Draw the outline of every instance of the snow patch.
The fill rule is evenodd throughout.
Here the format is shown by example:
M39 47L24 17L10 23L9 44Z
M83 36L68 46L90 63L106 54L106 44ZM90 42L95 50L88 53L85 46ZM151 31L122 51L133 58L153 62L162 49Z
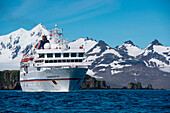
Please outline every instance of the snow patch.
M85 50L87 52L98 43L99 42L97 42L93 40L87 40L83 38L80 38L74 41L69 43L68 45L72 48L76 48L76 49L83 45L83 47Z
M88 53L89 54L99 53L101 50L99 46L95 47L97 48L94 48L92 52Z
M152 59L149 60L149 62L155 62L157 67L162 67L167 66L167 64L157 59L152 58Z
M103 55L106 54L110 53L114 54L119 57L122 57L118 52L113 49L108 49L104 51L101 55L101 56L105 56Z
M115 74L123 72L123 71L111 70L111 73L112 75Z
M128 54L128 55L136 57L137 56L143 53L144 51L141 49L137 47L130 44L125 44L126 48L128 51L127 50Z
M106 67L110 64L100 64L95 67L99 67L102 66Z
M166 66L162 68L159 68L159 70L170 73L170 66Z
M112 61L114 62L110 63L110 65L112 68L110 69L119 69L125 67L132 66L130 64L122 65L120 65L118 61Z
M87 74L91 76L94 76L95 72L91 71L93 70L88 69Z
M93 70L88 69L87 74L91 76L91 77L98 78L104 78L102 77L94 76L95 74L95 72L91 71Z
M98 70L100 71L105 71L104 67L103 69Z

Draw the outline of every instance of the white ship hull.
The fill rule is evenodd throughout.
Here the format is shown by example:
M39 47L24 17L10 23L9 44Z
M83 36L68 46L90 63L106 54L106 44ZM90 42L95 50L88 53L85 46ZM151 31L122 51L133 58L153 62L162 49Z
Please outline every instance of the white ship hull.
M68 92L78 90L80 87L85 75L87 71L87 68L69 68L65 69L49 68L42 69L39 71L36 70L32 68L27 74L21 72L23 71L21 69L20 76L20 80L21 86L23 91L30 92L43 92L41 91L50 92Z

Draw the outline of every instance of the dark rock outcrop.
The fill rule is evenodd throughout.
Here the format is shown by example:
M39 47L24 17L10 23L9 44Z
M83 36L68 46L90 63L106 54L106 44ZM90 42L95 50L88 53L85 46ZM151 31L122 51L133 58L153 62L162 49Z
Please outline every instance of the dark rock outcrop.
M110 88L106 85L105 81L99 81L92 77L88 75L86 75L81 85L80 89L107 89Z
M147 87L145 88L143 88L141 83L140 82L136 83L131 82L129 83L128 84L128 88L126 89L153 89L152 84L149 83Z
M21 89L19 81L19 71L0 71L0 90L8 89L9 90L20 90Z
M142 89L142 84L140 82L136 83L130 82L132 83L128 83L128 89Z
M151 84L148 84L147 89L153 89Z

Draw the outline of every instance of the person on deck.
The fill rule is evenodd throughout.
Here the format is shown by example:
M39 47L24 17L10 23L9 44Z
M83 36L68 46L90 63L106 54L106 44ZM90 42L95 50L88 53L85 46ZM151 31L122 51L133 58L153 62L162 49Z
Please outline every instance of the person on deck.
M49 39L48 41L47 38L44 34L42 37L42 41L41 39L36 47L38 49L44 49L44 47L45 43L49 43Z

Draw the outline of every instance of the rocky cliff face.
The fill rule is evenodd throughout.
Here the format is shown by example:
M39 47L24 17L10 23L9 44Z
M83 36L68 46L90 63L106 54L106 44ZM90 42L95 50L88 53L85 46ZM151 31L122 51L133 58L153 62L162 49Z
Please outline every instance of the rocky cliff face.
M21 89L19 81L19 71L1 71L0 74L0 88L1 90L5 89L16 90L20 90Z
M151 86L153 85L149 83L147 87L142 87L142 84L139 82L135 83L131 82L129 83L128 84L127 90L128 89L155 89Z
M140 82L136 83L131 82L131 83L128 84L128 89L142 89L142 84Z
M106 85L105 81L98 81L94 78L88 75L86 75L81 85L80 89L105 89L110 88Z

